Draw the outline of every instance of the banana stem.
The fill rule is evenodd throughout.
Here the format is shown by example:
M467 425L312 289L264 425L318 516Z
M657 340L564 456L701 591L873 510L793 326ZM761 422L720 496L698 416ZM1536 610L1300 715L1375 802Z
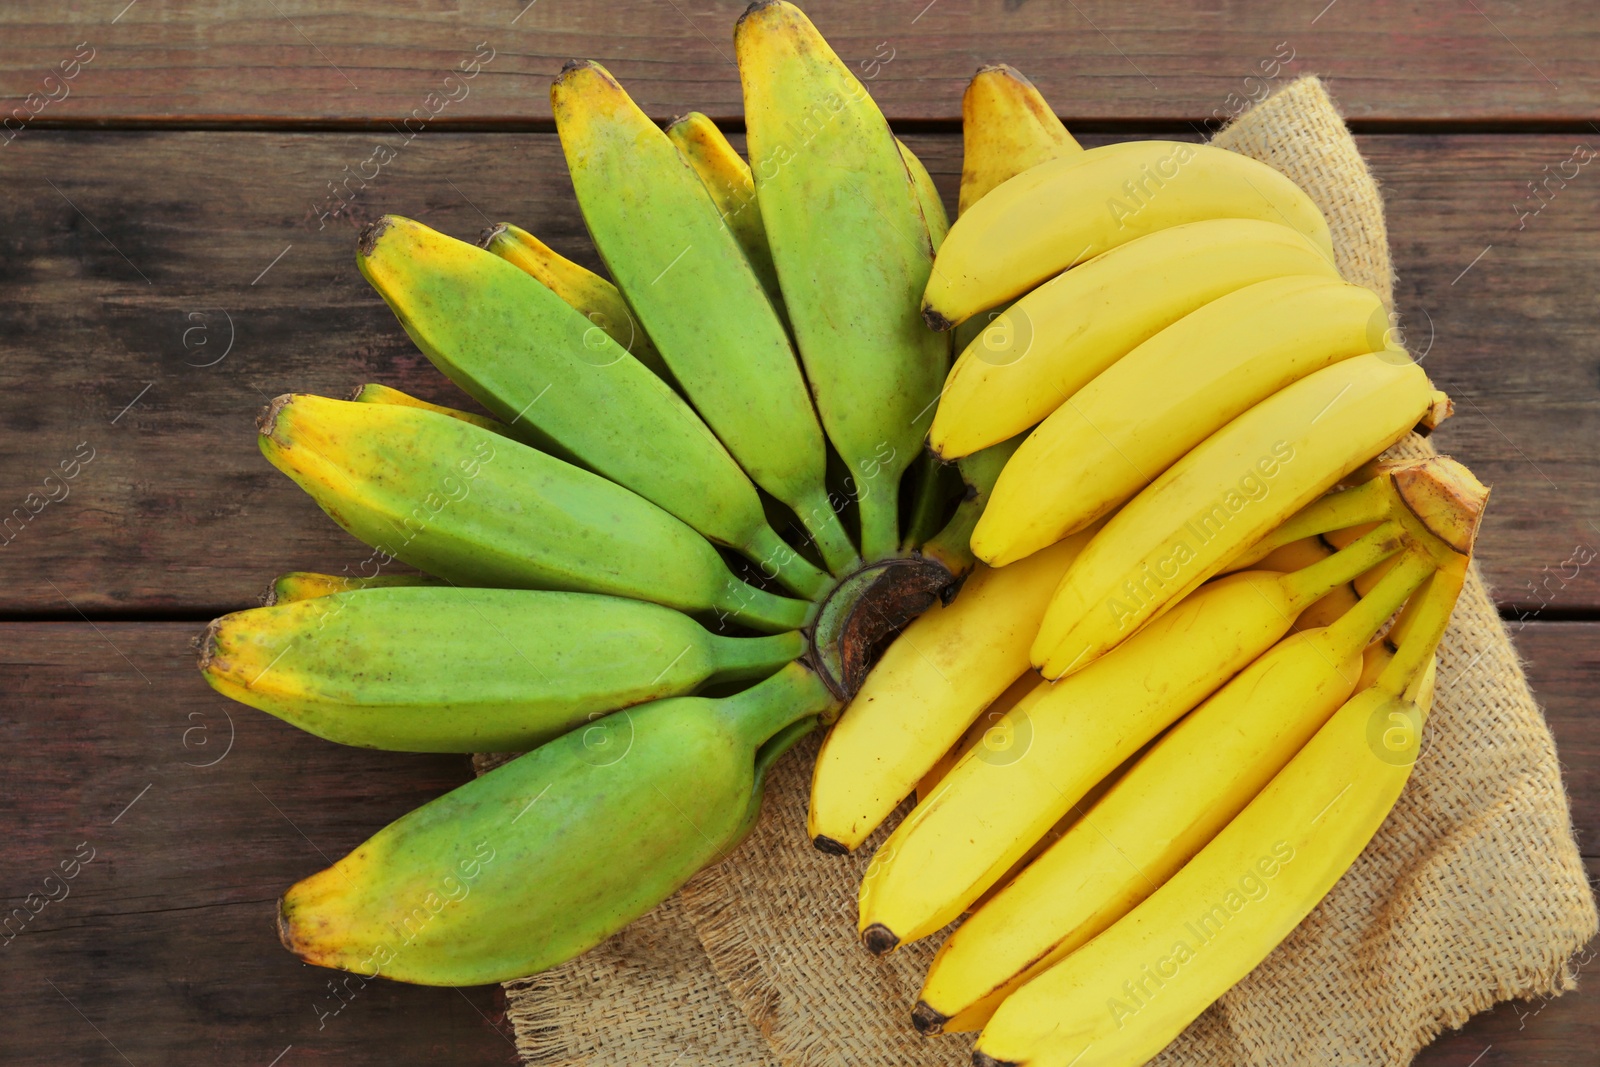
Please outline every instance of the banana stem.
M712 634L712 646L717 667L713 675L714 681L751 681L764 678L787 663L796 659L806 651L807 644L805 635L797 631L761 637L731 637Z
M1409 604L1395 628L1396 654L1378 678L1375 687L1398 698L1404 694L1429 663L1447 627L1467 574L1469 557L1463 555L1436 570L1428 580L1426 588Z
M809 621L815 606L813 602L780 596L757 588L730 576L725 583L723 591L713 605L719 618L730 618L761 631L773 633L799 629Z
M879 477L858 496L861 527L862 558L870 563L896 555L899 548L898 521L898 499L899 475L885 468L879 471Z
M833 507L825 490L820 487L800 501L796 513L820 553L827 568L835 577L841 577L860 566L860 556Z
M1390 520L1344 548L1309 566L1282 576L1294 612L1302 610L1338 586L1346 583L1398 552L1402 546L1400 524Z
M1258 561L1278 548L1306 537L1393 518L1399 502L1389 477L1380 476L1355 487L1328 494L1306 506L1229 565L1230 569L1239 569Z
M922 554L943 564L953 575L958 577L969 572L977 563L970 547L971 536L984 510L985 500L978 497L961 501L949 522L936 534L922 544Z
M832 584L830 577L801 556L770 527L763 525L743 549L749 557L756 562L765 576L774 578L794 593L811 600L818 599Z
M1353 654L1366 646L1383 625L1429 577L1437 568L1425 552L1413 549L1408 551L1368 593L1328 627L1328 633L1341 650Z
M794 662L751 688L717 701L719 712L732 722L738 735L755 750L794 724L809 717L820 716L835 706L837 700L818 675L803 663Z

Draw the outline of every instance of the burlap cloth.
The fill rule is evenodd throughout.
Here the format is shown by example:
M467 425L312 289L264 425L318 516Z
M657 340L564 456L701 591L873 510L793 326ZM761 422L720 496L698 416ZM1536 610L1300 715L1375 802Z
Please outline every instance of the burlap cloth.
M1204 1014L1154 1062L1166 1065L1406 1064L1433 1036L1504 999L1557 995L1575 984L1568 959L1596 932L1596 910L1573 834L1554 744L1482 579L1474 572L1441 647L1438 691L1425 751L1399 803L1370 846L1327 898L1269 958ZM603 945L562 967L505 987L519 1050L528 1064L651 1067L718 1065L955 1065L967 1062L970 1034L921 1039L907 1021L938 936L879 961L857 946L855 932L856 889L880 835L850 858L826 857L809 846L804 830L814 739L783 759L770 781L765 811L751 839L722 865L702 873L677 896ZM1218 134L1213 143L1265 161L1308 190L1330 221L1340 272L1392 300L1393 276L1379 191L1343 122L1317 78L1288 85ZM1395 451L1412 456L1432 453L1430 444L1413 437Z

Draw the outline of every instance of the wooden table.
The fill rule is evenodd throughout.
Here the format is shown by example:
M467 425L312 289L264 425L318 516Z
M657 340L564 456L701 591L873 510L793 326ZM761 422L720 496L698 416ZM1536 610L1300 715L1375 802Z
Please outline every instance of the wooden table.
M212 694L195 673L189 642L211 616L249 605L274 573L300 568L336 571L366 555L256 453L252 417L268 398L290 390L338 394L369 379L458 403L354 270L354 234L367 219L394 210L463 237L507 218L593 265L547 110L547 82L567 57L599 58L663 121L694 107L737 126L741 102L729 35L742 4L725 2L305 3L26 0L0 7L0 95L12 116L0 131L0 516L26 506L0 551L0 679L6 908L63 888L0 949L0 1059L9 1064L514 1063L498 992L372 984L348 1002L277 946L271 914L276 894L400 814L468 777L465 759L376 754L329 745ZM1600 684L1600 345L1594 326L1600 169L1530 191L1584 145L1600 145L1600 21L1590 0L1189 4L1025 0L827 0L810 12L955 202L961 88L979 63L1006 60L1029 74L1087 143L1154 134L1193 137L1267 88L1258 64L1293 53L1276 81L1312 71L1326 76L1384 187L1408 338L1459 410L1436 439L1495 486L1480 552L1561 748L1580 841L1592 871L1600 870L1600 723L1588 704ZM1503 1005L1439 1041L1418 1060L1433 1067L1596 1063L1600 998L1589 990L1545 1004ZM66 884L45 876L92 850L92 859ZM449 77L476 56L472 80Z

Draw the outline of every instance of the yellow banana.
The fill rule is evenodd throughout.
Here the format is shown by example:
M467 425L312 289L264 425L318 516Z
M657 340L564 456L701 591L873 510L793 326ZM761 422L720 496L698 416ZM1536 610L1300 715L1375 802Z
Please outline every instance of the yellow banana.
M1062 271L1135 238L1181 223L1218 218L1251 218L1284 223L1309 237L1332 260L1331 232L1319 209L1293 181L1264 162L1208 145L1148 139L1109 145L1032 167L988 194L957 220L939 253L923 297L923 317L933 329L946 330L974 314L1017 296Z
M754 180L748 165L708 116L691 111L668 126L666 132L683 158L696 173L718 209L725 223L743 249L752 269L780 315L784 313L782 295L756 199Z
M1394 659L1375 685L1347 701L1269 784L1182 869L1107 930L1005 999L984 1029L973 1055L974 1067L1114 1067L1147 1062L1212 1002L1259 963L1310 912L1363 850L1396 801L1417 757L1428 667L1466 573L1466 555L1433 574L1406 611L1413 622Z
M1433 570L1431 557L1417 550L1377 590L1331 626L1290 635L1241 672L1163 736L1086 815L953 934L933 962L912 1020L923 1033L978 1029L1007 995L1099 934L1170 877L1247 804L1357 688L1363 672L1365 647L1384 623Z
M1015 567L977 570L949 605L936 605L912 622L885 652L826 738L815 763L807 834L821 851L842 854L852 850L870 835L988 705L1029 669L1025 647L1043 612L1050 590L1088 537L1069 539Z
M953 459L1010 438L1039 422L1120 358L1184 316L1233 291L1270 278L1309 274L1338 278L1331 259L1307 237L1277 222L1242 219L1216 219L1175 226L1131 241L1068 272L1027 294L996 317L962 350L946 382L929 435L930 444L942 458Z
M1098 780L1284 636L1299 610L1400 548L1398 524L1388 524L1343 552L1294 575L1257 572L1229 576L1194 593L1116 651L1060 683L1035 689L995 726L994 736L1011 742L968 752L881 846L861 887L859 923L867 949L879 954L939 930L999 880Z
M1106 369L1047 417L1005 466L971 541L976 556L1001 567L1080 529L1114 510L1217 429L1285 386L1333 363L1382 348L1387 309L1371 290L1318 275L1296 275L1262 281L1216 299L1167 327Z
M1021 172L1049 160L1082 154L1083 149L1067 130L1031 81L1007 64L981 67L966 87L962 102L963 161L958 210L963 213L990 191Z
M1401 438L1430 407L1433 392L1422 370L1398 352L1357 356L1311 374L1251 408L1190 451L1111 518L1073 564L1056 591L1032 650L1032 662L1053 680L1081 668L1127 637L1219 570L1244 547L1258 540L1353 470Z
M582 314L601 332L608 336L664 380L673 381L669 369L615 285L584 267L560 255L532 234L509 223L499 223L486 229L479 239L479 246L518 267Z

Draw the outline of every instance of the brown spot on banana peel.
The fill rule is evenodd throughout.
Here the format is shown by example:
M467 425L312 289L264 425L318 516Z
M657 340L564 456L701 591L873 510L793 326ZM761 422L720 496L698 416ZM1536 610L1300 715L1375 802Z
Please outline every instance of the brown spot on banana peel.
M215 660L219 651L219 633L226 617L221 617L211 621L204 632L192 639L192 644L197 653L198 669L202 672L207 672ZM272 590L269 585L269 595Z
M777 6L783 0L757 0L751 3L736 21L735 28L743 24L746 19L768 7Z
M1453 415L1454 411L1453 403L1447 394L1441 391L1435 390L1432 395L1429 408L1415 427L1414 432L1423 437L1429 436L1438 425Z
M928 1005L925 1001L919 1000L911 1013L911 1020L914 1028L921 1034L925 1036L935 1036L943 1033L943 1027L950 1018Z
M861 932L861 942L868 951L875 956L883 956L896 948L900 942L899 938L887 927L880 923L874 923Z
M825 835L818 835L811 840L817 850L825 854L839 856L849 855L849 848L836 840Z

